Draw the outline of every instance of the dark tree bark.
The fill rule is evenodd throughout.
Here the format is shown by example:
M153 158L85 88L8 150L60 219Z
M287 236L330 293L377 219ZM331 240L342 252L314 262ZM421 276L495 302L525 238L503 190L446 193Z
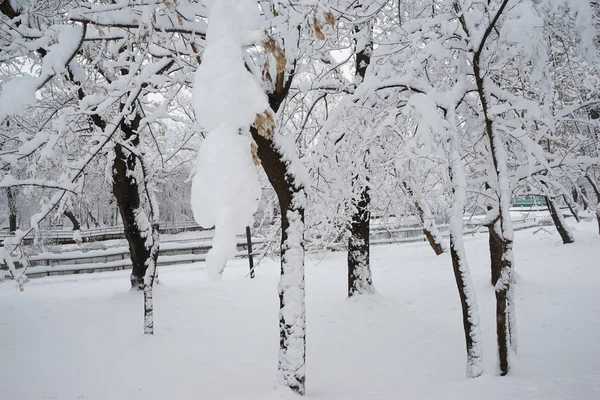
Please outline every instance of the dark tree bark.
M114 147L115 157L113 163L113 193L117 201L124 228L125 235L128 241L132 266L132 271L130 276L131 286L133 290L144 290L144 278L147 267L147 262L151 253L150 248L146 247L146 239L142 234L137 219L137 215L141 206L139 184L135 178L133 173L136 167L136 156L125 149L118 141ZM136 113L130 121L123 121L120 126L124 141L129 141L132 147L136 147L140 144L137 132L141 118L140 113Z
M425 212L421 203L415 196L413 191L406 181L402 181L403 185L409 196L413 201L416 212L423 227L423 231L426 238L431 247L436 255L440 255L444 253L445 249L437 228L433 225L434 229L429 229L426 222L425 218L426 218ZM426 216L429 218L432 216ZM432 224L436 224L433 221Z
M500 278L495 286L496 298L496 307L497 341L500 371L502 376L507 375L510 369L509 358L509 346L516 350L516 331L514 309L513 282L513 262L512 241L513 231L509 213L509 193L499 192L499 242L502 247L502 256L500 266ZM499 184L508 187L508 177L505 168L505 160L501 159L506 151L499 132L495 130L493 120L494 116L489 112L489 94L486 87L485 78L485 61L482 57L483 51L486 47L486 42L494 30L509 1L503 0L495 13L494 17L485 29L482 37L477 39L479 44L472 54L472 61L471 65L483 116L485 128L485 133L488 139L490 154L494 168L495 178ZM454 7L459 21L465 34L472 40L472 35L458 2L454 2ZM514 333L514 344L512 337Z
M500 257L495 258L496 266L500 274L495 284L496 308L496 328L500 371L502 376L506 375L509 371L510 367L509 360L509 346L511 346L513 338L511 333L515 327L510 325L514 322L514 316L510 315L511 311L510 302L510 293L512 282L512 277L501 275L505 268L510 268L511 260L503 257L506 251L508 243L504 240L500 232L491 228L490 233L494 238L495 246L495 251L499 253ZM513 347L516 348L516 341Z
M0 12L6 16L10 19L13 19L17 17L21 14L20 12L14 9L10 1L8 0L0 0ZM20 22L17 22L17 26L20 26Z
M450 137L448 142L447 155L450 162L448 167L449 177L452 185L453 205L451 209L449 229L450 237L450 252L453 270L461 304L463 325L467 354L467 377L472 378L478 377L483 373L482 350L481 337L475 290L471 280L463 239L463 228L464 198L460 192L466 187L464 172L456 137Z
M80 223L71 210L67 209L65 209L63 213L71 222L73 226L73 231L76 231L81 229L81 227Z
M279 321L279 354L278 381L280 385L289 387L293 391L302 395L305 393L305 374L304 369L306 345L305 330L304 279L304 248L303 237L297 235L303 235L304 215L304 189L290 172L283 156L270 139L258 133L257 129L253 127L251 133L257 145L257 152L267 176L277 195L279 202L281 214L281 230L282 234L280 243L281 259L280 271L281 275L281 283L279 287L279 302L280 306ZM287 308L296 307L300 308L300 313L287 313L283 311Z
M584 187L580 187L581 192L582 196L583 208L585 211L590 206L587 200L587 192L585 188Z
M350 226L350 236L348 240L348 253L347 257L348 269L348 296L350 297L361 294L373 293L372 279L370 265L370 212L368 208L370 203L370 196L368 186L364 186L360 194L358 201L353 201L353 206L356 208L351 217Z
M428 242L436 255L440 255L444 253L444 249L442 244L437 240L429 229L423 228L424 235L425 235Z
M156 267L159 250L159 223L153 219L151 226L151 230L152 244L149 249L148 266L148 275L147 279L143 279L144 309L144 334L153 335L154 333L154 316L153 287L157 274Z
M352 214L350 218L347 261L348 287L348 296L351 297L356 295L374 293L370 264L370 206L371 198L369 192L368 175L364 181L357 176L353 177L353 187L357 188L358 198L352 198ZM352 28L355 36L355 46L362 44L363 48L356 49L355 56L355 78L361 82L365 79L367 69L371 62L371 57L373 49L371 27L370 22L357 24ZM367 175L369 170L367 159L369 151L365 151L363 163ZM353 6L357 9L362 7L362 3L358 2Z
M481 353L481 344L477 340L479 337L478 313L474 296L473 289L470 279L466 270L465 260L462 260L460 246L456 243L456 239L452 233L450 236L450 252L454 274L460 300L462 312L462 318L467 354L467 373L469 377L475 377L480 376L483 372ZM462 238L457 239L462 240Z
M510 368L509 359L509 340L510 342L508 326L508 290L505 289L495 291L496 299L496 328L498 349L500 373L503 377L508 374Z
M148 263L152 256L152 246L146 246L146 235L150 235L149 230L143 234L137 220L137 216L141 210L140 187L134 176L137 163L136 156L127 150L117 141L114 147L115 155L112 168L113 186L113 192L124 227L124 231L129 246L132 269L130 280L132 290L144 290L144 277L147 269ZM137 148L140 143L138 131L142 117L132 104L131 118L125 118L120 122L121 140L128 143L132 148ZM106 129L107 124L103 117L97 114L91 114L89 118L94 125L102 130ZM77 93L80 100L84 98L85 94L80 86ZM73 71L68 70L69 78L74 81ZM130 72L126 69L122 69L121 74L126 75ZM167 66L157 73L163 73L169 67ZM123 111L125 104L121 104L119 111ZM92 215L88 213L96 223Z
M87 215L91 220L95 227L99 227L100 225L98 221L88 209L87 214Z
M588 174L586 174L586 178L590 184L596 196L597 203L596 207L594 207L596 214L597 221L598 225L599 233L600 235L600 189L594 179Z
M12 188L8 187L7 190L7 197L9 212L9 231L12 233L17 230L17 211L16 200L15 195Z
M577 201L575 196L572 201L567 195L563 194L563 198L572 215L578 223L580 222L580 218L577 211L576 206Z
M491 278L491 283L494 287L498 281L500 277L502 265L501 261L503 254L503 250L502 245L499 239L498 231L500 228L499 224L496 220L493 224L488 225L488 239L490 256Z
M574 243L574 239L568 228L565 223L563 218L553 199L552 200L549 196L545 196L545 200L554 224L564 244L569 244Z
M270 129L256 124L251 127L251 134L257 146L257 154L264 170L278 198L281 215L281 239L280 246L281 254L279 296L280 311L279 316L279 347L278 384L289 388L294 392L304 396L305 386L306 330L304 263L304 218L306 197L303 186L294 175L290 168L288 160L273 141L274 124L272 120ZM283 71L277 77L274 91L268 94L270 109L276 112L287 96L293 79L293 74L285 81ZM286 312L287 309L294 309L298 312Z

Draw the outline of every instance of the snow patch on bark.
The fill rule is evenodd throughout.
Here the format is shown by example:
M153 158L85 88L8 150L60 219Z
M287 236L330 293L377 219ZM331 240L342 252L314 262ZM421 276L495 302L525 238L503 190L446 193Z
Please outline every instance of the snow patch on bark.
M351 235L349 239L349 252L348 256L351 257L354 262L354 269L352 273L354 279L353 283L352 294L373 294L376 292L372 282L372 275L370 267L369 253L365 253L364 251L356 250L351 249L358 249L365 246L365 240L361 238Z
M277 382L279 386L288 387L302 394L304 393L305 370L305 339L306 321L304 267L304 256L303 239L304 227L303 216L297 211L287 211L289 226L286 230L287 238L283 245L285 252L281 263L282 272L279 287L279 291L281 303L280 314L280 332L282 343L279 352L279 364Z
M451 237L451 244L456 254L457 259L458 280L462 281L462 289L459 284L458 290L463 292L467 315L462 317L467 320L470 326L465 328L472 344L467 347L467 358L466 373L468 377L477 377L483 374L483 352L479 318L475 290L471 278L463 241L463 214L466 203L467 183L459 147L458 138L455 134L456 130L448 130L448 143L447 147L453 191L453 197L449 229ZM454 121L455 116L453 112L449 112L449 121Z

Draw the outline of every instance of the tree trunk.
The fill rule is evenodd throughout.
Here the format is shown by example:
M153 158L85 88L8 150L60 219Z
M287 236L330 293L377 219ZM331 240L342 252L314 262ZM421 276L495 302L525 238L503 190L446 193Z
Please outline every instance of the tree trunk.
M370 201L369 186L364 186L358 201L353 200L354 211L351 218L350 227L350 236L348 240L348 253L347 257L348 269L348 297L352 297L356 295L374 293L370 264L370 213L369 209Z
M13 193L13 189L9 187L7 190L7 196L9 212L9 231L12 233L16 232L17 228L17 210L15 194Z
M491 276L491 282L494 287L496 285L500 277L502 267L502 263L503 249L499 239L499 231L500 227L497 221L494 224L488 225L488 239L490 256Z
M151 225L151 230L152 244L150 248L150 254L148 260L148 267L145 274L143 283L144 303L144 334L153 335L154 333L154 328L153 287L156 276L156 267L159 249L159 225L157 221L153 221Z
M124 232L129 246L132 269L130 280L132 290L144 290L144 279L152 252L152 243L146 244L147 235L151 235L150 226L141 205L139 182L135 179L136 161L136 156L124 148L117 140L114 146L114 157L112 169L113 191L124 227ZM132 103L130 118L123 118L120 123L120 139L133 148L137 148L140 143L138 131L142 117ZM107 125L103 117L98 114L92 114L88 117L94 125L104 131ZM78 91L78 96L81 101L86 96L81 86ZM72 71L68 70L69 78L76 83ZM89 210L86 215L91 217L97 226L97 222ZM120 111L122 112L127 105L121 102ZM127 75L129 71L123 68L120 74Z
M87 214L92 221L95 227L99 227L100 225L98 221L88 209Z
M446 151L449 162L449 175L452 187L452 204L449 227L450 239L450 250L453 269L460 300L462 312L462 318L467 354L466 377L474 378L483 374L483 360L480 327L475 290L472 283L463 242L463 216L466 198L466 190L467 184L459 146L459 139L456 134L451 132L448 139ZM446 115L452 125L455 125L456 117L453 110ZM451 129L450 131L457 132Z
M73 226L73 231L76 231L81 229L81 227L80 223L71 210L67 209L65 209L63 213L71 222Z
M577 201L575 196L572 201L567 195L563 194L563 198L573 216L578 223L581 221L577 210ZM575 193L575 191L572 192Z
M304 261L304 208L293 205L303 197L304 193L289 193L291 201L282 207L281 273L281 279L279 288L280 311L279 316L280 342L278 376L279 384L288 387L294 392L304 395L305 391L306 325L305 294Z
M554 224L564 244L570 244L574 242L574 238L564 220L564 218L553 199L552 200L549 196L545 196L545 200Z
M581 193L582 196L581 196L583 204L583 209L586 210L590 205L587 200L587 195L586 191L584 187L580 187Z
M305 297L304 259L304 213L306 197L303 187L290 170L288 161L272 141L272 139L261 135L256 128L252 126L251 133L257 145L257 153L266 174L278 197L281 213L282 234L280 247L281 255L279 294L280 309L279 314L279 338L278 385L289 388L294 392L304 396L305 390L306 324ZM275 99L271 98L271 109L276 110L279 103L274 104Z
M406 181L402 181L403 185L409 196L413 201L417 215L423 227L423 231L429 244L437 256L443 254L446 250L439 232L428 207L420 201L415 195L413 190Z
M594 208L596 215L599 231L599 235L600 233L600 189L596 183L592 178L592 177L587 174L586 173L586 178L590 184L596 196L597 200L597 204L595 208Z
M511 288L513 281L513 254L512 250L514 234L511 217L509 212L511 200L511 190L507 167L506 150L502 133L494 129L493 116L489 111L489 97L484 78L486 71L481 69L482 52L485 47L485 38L472 56L471 66L477 89L477 93L481 104L481 110L485 125L485 131L489 144L490 157L494 167L494 174L492 178L496 181L494 187L498 188L499 204L499 242L502 247L502 253L499 280L495 286L496 296L496 321L497 341L500 371L502 376L507 375L510 369L509 354L509 349L511 342L511 334L515 335L514 340L516 349L516 335L513 292ZM470 36L464 17L459 15L459 20L466 34ZM497 11L497 16L501 15L508 3L504 2ZM460 13L460 6L455 10ZM508 321L513 321L510 327Z
M146 246L146 237L142 235L137 219L141 205L139 190L139 184L135 178L136 159L135 155L124 149L122 145L117 142L114 146L115 156L113 163L113 193L117 201L124 228L125 235L128 241L132 266L130 278L132 290L144 290L144 278L147 267L147 261L150 256L150 248ZM131 121L121 123L122 139L130 142L133 147L137 147L139 143L137 132L141 118L140 114L136 113Z
M351 297L356 295L373 293L372 276L370 266L370 205L371 199L369 191L367 174L365 185L356 175L353 180L353 187L357 184L360 192L358 199L352 198L353 213L350 220L348 246L347 264L348 272L348 296ZM372 29L370 21L356 24L353 28L355 46L355 81L360 84L365 78L367 69L370 64L373 47L372 38ZM363 163L366 173L370 173L367 159L369 155L368 149L364 155ZM354 4L355 9L361 8L363 4L359 1Z
M279 290L279 350L277 380L278 386L288 388L293 392L301 395L305 394L306 329L304 245L304 224L306 201L304 184L294 172L302 166L294 165L297 155L285 153L275 139L275 122L270 111L276 114L289 93L295 73L296 59L291 64L291 69L278 70L274 81L263 82L273 87L267 92L270 109L264 119L258 118L250 129L251 134L257 146L256 153L271 184L278 198L281 215L281 261Z
M432 234L431 230L424 228L423 227L423 231L425 235L428 242L436 255L440 255L444 253L444 248L442 243Z
M508 320L507 316L508 312L508 300L506 287L501 290L495 290L496 300L496 327L498 351L500 372L502 376L506 376L510 368L509 359L509 341Z
M474 289L464 255L464 246L462 236L450 235L450 251L454 274L456 282L460 300L462 312L462 318L467 354L467 377L478 377L483 373L482 346L480 339L478 314L476 302L474 295Z

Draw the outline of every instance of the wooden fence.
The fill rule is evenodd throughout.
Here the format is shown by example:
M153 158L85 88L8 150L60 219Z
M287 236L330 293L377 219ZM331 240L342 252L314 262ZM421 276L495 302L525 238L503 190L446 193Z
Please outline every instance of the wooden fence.
M72 252L51 254L43 253L29 257L30 266L27 271L27 276L31 278L58 275L77 274L131 269L131 263L129 259L129 250L125 247L120 247L101 250L93 250L86 252ZM211 247L211 240L197 240L176 242L162 242L158 259L158 266L181 264L186 264L205 261L206 254ZM426 241L422 228L416 227L407 227L394 229L372 229L371 240L372 245ZM540 226L540 218L530 218L514 222L514 229L519 230ZM238 252L237 257L247 257L247 243L244 236L239 236L237 246ZM466 223L465 228L465 234L474 234L488 231L482 225ZM437 226L442 235L448 236L448 225ZM259 249L263 243L262 239L254 238L253 242ZM340 245L338 250L343 250L343 244ZM261 253L260 249L253 254ZM17 268L22 267L17 263Z

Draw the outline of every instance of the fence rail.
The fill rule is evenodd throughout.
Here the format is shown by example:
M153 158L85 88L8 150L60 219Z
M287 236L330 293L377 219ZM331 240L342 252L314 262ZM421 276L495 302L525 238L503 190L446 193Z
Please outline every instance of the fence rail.
M56 244L68 244L73 242L73 230L67 229L43 229L36 231L32 231L27 234L24 239L25 244L29 244L36 240ZM113 226L109 227L100 227L80 230L79 235L83 241L88 241L118 239L125 239L124 230L123 226ZM386 231L402 229L419 229L419 221L415 219L413 224L407 221L392 217L387 219L376 218L371 221L371 230ZM174 234L189 231L199 231L208 230L196 224L164 224L159 227L160 234ZM512 207L511 211L524 214L533 213L541 211L547 211L547 208L541 207ZM0 231L0 241L10 237L14 237L14 233L10 232L5 228ZM446 226L447 218L436 218L436 224L440 227ZM565 217L572 216L566 207L560 207ZM472 221L466 220L465 224L472 224Z
M29 244L35 241L42 241L57 244L66 244L74 242L74 231L69 229L43 229L35 231L33 230L23 238L24 243ZM103 227L87 229L83 229L79 231L79 235L83 241L102 240L121 239L125 238L124 230L123 226L114 226L110 227ZM161 234L174 234L189 231L201 231L206 229L198 225L165 224L164 226L160 226L159 230ZM3 230L0 233L0 241L7 238L14 237L14 233Z
M131 269L130 254L128 248L123 247L100 250L93 250L86 252L71 252L52 254L42 253L29 258L30 265L27 271L27 276L33 278L56 275L77 274ZM206 261L206 252L212 247L211 240L196 239L195 241L184 240L180 243L176 242L162 242L157 265L162 266ZM422 228L411 227L391 229L372 229L371 240L372 245L426 241ZM538 226L546 222L544 218L537 217L514 221L514 230L520 230ZM473 234L487 231L482 225L475 223L467 223L464 230L465 234ZM247 244L244 236L239 236L237 246L237 257L247 256ZM448 224L438 226L441 235L448 236ZM262 239L255 238L253 242L259 246L263 243ZM339 248L332 248L332 250L342 250L344 245L340 244ZM16 268L22 268L17 262Z

